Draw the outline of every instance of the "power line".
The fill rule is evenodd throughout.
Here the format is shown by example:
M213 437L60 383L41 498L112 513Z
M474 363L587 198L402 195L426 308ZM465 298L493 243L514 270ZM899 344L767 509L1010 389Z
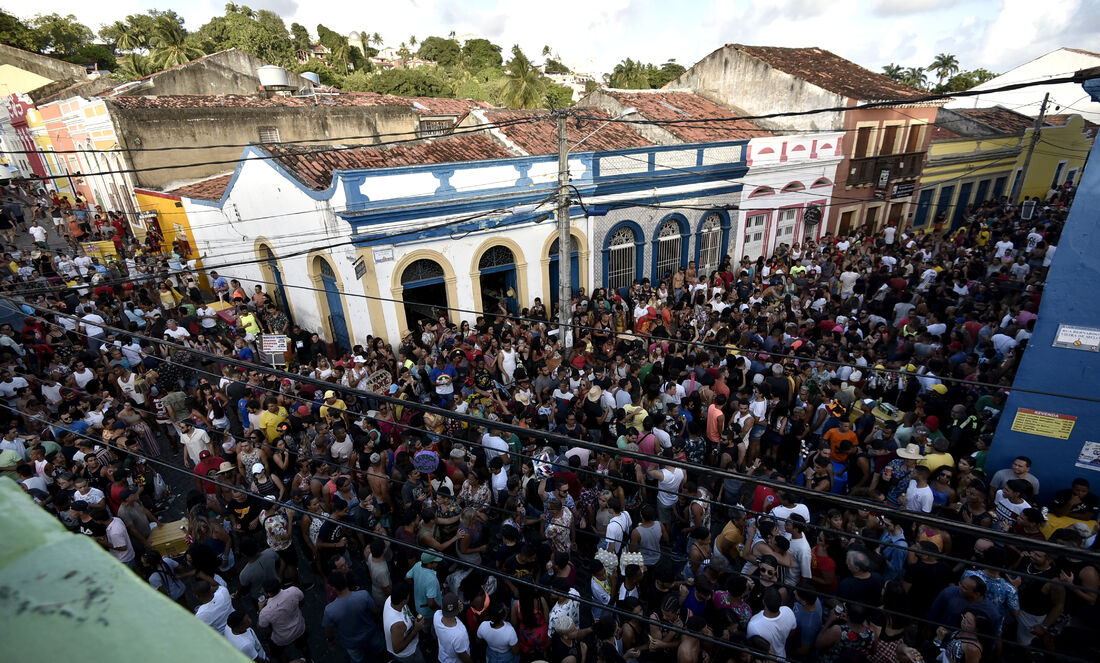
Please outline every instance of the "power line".
M123 454L143 459L154 464L191 476L219 487L242 493L257 499L263 503L274 505L335 524L341 528L349 530L418 552L431 554L445 561L526 587L569 599L581 604L684 635L721 647L782 663L798 663L793 660L741 647L730 642L693 632L681 627L639 616L610 605L606 605L578 595L559 592L553 588L520 578L506 575L501 571L478 563L474 563L435 549L403 541L389 535L367 530L357 525L312 512L291 502L278 502L244 487L224 482L175 465L169 462L117 446L102 439L73 431L68 432ZM56 426L59 422L46 418L20 412L6 403L0 402L0 406L11 412L25 416L51 426Z
M877 512L898 514L909 520L933 524L944 529L955 529L988 538L1011 541L1065 555L1063 546L1016 535L982 528L966 523L961 523L923 513L898 509L873 502L849 496L833 495L827 498L836 503ZM104 323L95 323L102 328L220 362L330 389L333 385L323 380L295 374L231 357L222 356L124 330ZM344 391L363 394L371 399L459 420L477 426L486 426L486 420L476 416L452 411L435 406L404 400L387 395L345 387ZM493 424L496 429L522 436L534 436L563 445L577 446L595 451L603 451L607 448L597 444L549 432L535 432L527 428L500 421ZM822 493L813 489L712 468L711 475L752 483L805 496L821 499ZM698 468L694 464L673 459L656 459L648 454L626 450L617 450L618 455L649 463L656 462L686 470ZM77 316L40 306L23 303L33 309L76 321L81 320ZM1083 559L1100 559L1100 553L1089 552L1082 555Z

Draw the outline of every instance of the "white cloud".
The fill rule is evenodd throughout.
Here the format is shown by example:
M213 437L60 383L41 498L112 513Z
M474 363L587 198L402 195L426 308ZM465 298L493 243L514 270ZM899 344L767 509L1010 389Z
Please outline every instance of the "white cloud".
M901 16L929 12L945 8L954 5L956 0L875 0L871 8L872 13L878 16Z

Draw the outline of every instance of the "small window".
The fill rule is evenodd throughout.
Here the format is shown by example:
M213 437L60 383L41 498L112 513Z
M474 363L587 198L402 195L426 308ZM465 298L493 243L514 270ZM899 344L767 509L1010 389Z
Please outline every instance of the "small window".
M280 142L280 135L277 127L271 126L261 126L259 129L259 143L276 143Z

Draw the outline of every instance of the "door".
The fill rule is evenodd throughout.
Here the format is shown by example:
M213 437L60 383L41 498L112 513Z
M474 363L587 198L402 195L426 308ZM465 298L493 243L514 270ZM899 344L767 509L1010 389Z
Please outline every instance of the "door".
M951 229L957 228L965 222L967 208L970 203L970 198L973 187L973 182L968 182L960 185L958 198L955 205L951 221Z
M914 217L914 228L918 228L923 226L928 222L928 218L934 193L934 189L925 189L920 192Z
M747 217L743 255L754 260L762 255L766 244L767 234L767 226L770 215L766 213L762 214L757 214Z
M549 273L550 292L548 294L548 299L551 306L556 304L559 299L560 268L559 263L559 242L556 238L551 245L549 252L549 258L550 262L548 267ZM576 292L579 288L579 263L578 252L572 251L570 259L570 276L571 292ZM572 246L576 246L575 239Z
M837 234L838 237L846 237L850 234L852 222L856 211L848 211L841 214L840 222L838 227Z
M933 220L934 224L941 224L946 220L955 187L953 186L945 186L940 189L940 193Z
M992 197L995 200L999 201L1000 197L1005 194L1005 187L1007 183L1007 176L997 177L994 183Z
M322 260L320 270L321 274L322 286L325 292L329 323L333 336L332 341L342 349L350 349L351 345L340 291L337 286L335 275L327 261Z
M276 261L272 259L268 263L273 278L272 279L275 285L275 292L269 292L269 294L274 295L274 299L282 311L287 315L288 319L292 318L281 272Z
M783 244L791 245L794 241L794 235L797 224L800 208L788 208L780 211L776 229L775 238L773 244L773 250Z
M870 207L866 209L864 225L865 231L872 234L877 231L878 218L881 207Z
M976 206L986 202L991 183L991 180L983 180L978 185L974 198L974 205Z
M514 315L518 313L518 296L516 290L516 272L513 252L505 246L497 245L486 250L479 260L480 284L483 311L490 314L498 314L502 305L507 312Z

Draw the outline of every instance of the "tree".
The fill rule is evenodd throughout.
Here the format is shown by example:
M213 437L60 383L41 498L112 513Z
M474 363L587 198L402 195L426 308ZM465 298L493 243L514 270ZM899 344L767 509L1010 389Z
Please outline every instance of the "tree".
M346 79L329 63L311 56L305 63L292 65L289 70L299 74L306 72L311 72L317 74L322 84L342 88Z
M202 51L187 40L187 35L183 28L176 22L167 17L158 17L151 42L153 48L152 57L155 64L162 69L180 65L203 55Z
M507 71L503 102L510 108L536 108L541 106L545 100L546 88L545 80L531 62L522 51L518 45L514 45L512 51L513 56L507 65Z
M99 71L115 71L119 66L114 51L111 47L102 44L90 43L82 46L74 54L64 57L66 61L91 67Z
M595 91L600 89L600 84L593 80L586 80L585 83L585 93L587 94Z
M62 16L56 13L35 16L29 24L35 35L36 41L40 52L61 57L70 56L74 54L83 46L93 39L94 35L90 29L78 21L73 14Z
M462 49L458 42L453 39L446 39L435 36L430 36L422 41L417 53L418 57L435 62L439 65L447 67L459 65L462 55Z
M432 67L420 67L409 69L393 69L383 71L370 77L370 83L367 91L383 94L390 94L404 96L451 97L453 93L451 87L443 77Z
M349 71L348 68L348 64L351 57L351 51L354 49L346 41L337 45L332 51L330 56L334 62L340 62L343 66L344 74L347 75Z
M503 64L502 51L501 47L485 39L478 38L466 41L463 48L464 67L470 71L479 71L488 67L499 67Z
M397 50L397 55L402 58L409 58L412 54L408 47L407 42L401 42Z
M904 69L902 66L892 63L891 63L882 67L882 73L889 78L899 82L903 80L904 73Z
M622 89L650 89L650 83L649 74L644 64L628 58L616 65L610 76L609 82L611 87Z
M544 58L550 56L551 52L549 45L544 45L542 49L542 55Z
M115 72L114 77L124 81L130 81L142 78L156 72L157 68L153 62L152 58L132 51L121 58L120 67Z
M546 86L545 99L545 104L552 108L565 108L573 105L573 89L560 85L550 84Z
M545 74L567 74L570 72L569 68L560 62L551 58L546 60L543 69Z
M937 87L936 92L956 92L968 90L997 76L995 74L985 69L977 69L970 71L962 72L953 76L943 85Z
M418 43L417 39L414 34L409 39L408 43L410 47L416 47L417 43Z
M686 70L682 65L676 63L675 59L670 59L659 68L649 65L649 87L653 89L659 89L678 77L683 74Z
M384 44L383 40L378 32L376 32L371 35L369 40L371 44L376 46L380 46Z
M0 43L5 44L29 51L39 51L38 37L32 28L17 17L4 11L0 10Z
M945 79L949 78L959 71L959 60L953 55L945 53L941 53L936 56L933 62L927 69L937 75L937 86L942 86Z
M160 17L165 17L176 22L183 29L184 21L177 13L171 10L162 11L153 9L145 13L128 15L124 20L117 21L99 30L99 36L106 41L114 44L117 50L129 52L141 50L148 52L157 21Z
M308 30L303 26L297 22L293 22L290 27L291 39L294 50L308 50L310 47L310 36Z
M908 67L903 73L901 83L917 89L926 89L927 85L927 76L924 68L918 67Z

